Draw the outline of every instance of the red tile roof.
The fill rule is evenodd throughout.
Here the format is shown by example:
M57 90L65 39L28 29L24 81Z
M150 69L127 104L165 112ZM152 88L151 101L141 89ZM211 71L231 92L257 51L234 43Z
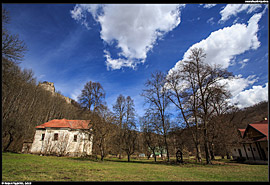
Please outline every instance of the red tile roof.
M242 138L246 129L238 129L239 133L240 131L241 136Z
M249 125L261 133L266 136L266 137L268 141L268 122L267 124L265 123L256 123L252 124L249 124Z
M90 124L90 120L70 120L64 119L58 120L60 119L55 119L45 123L35 127L38 128L45 128L49 127L56 128L63 128L80 129L89 129L90 127L89 122Z
M257 139L257 141L261 141L268 140L268 120L262 120L264 121L257 122L250 124L249 123L247 127L245 128L247 129L238 129L238 130L240 133L243 139L244 138L245 138L247 133L250 128L254 129L255 130L260 133L261 133L262 137L263 138Z

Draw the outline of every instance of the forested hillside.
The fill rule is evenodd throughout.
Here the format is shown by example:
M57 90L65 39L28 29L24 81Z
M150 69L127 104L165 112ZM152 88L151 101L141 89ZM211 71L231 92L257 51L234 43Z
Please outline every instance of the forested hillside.
M27 48L23 41L16 35L11 34L6 28L6 26L9 22L8 12L2 9L2 21L3 25L2 42L2 151L13 151L17 152L21 150L23 142L32 140L34 136L36 126L52 119L58 119L62 118L71 119L84 119L82 112L76 104L77 103L70 104L66 103L65 99L58 93L53 96L50 92L37 85L37 81L32 70L24 69L23 70L19 67L19 63L23 61L24 55L27 50Z
M238 111L236 114L235 124L239 127L237 128L246 128L247 125L251 123L258 122L262 120L264 120L264 118L268 118L268 109L269 105L268 102L261 102L257 104L250 107L247 107Z
M210 150L212 158L215 156L230 156L230 147L240 141L239 136L237 129L241 129L246 128L248 124L263 121L266 117L268 120L268 102L262 102L253 106L238 110L238 109L231 113L224 116L219 117L210 125L209 130L209 141L211 144ZM192 139L192 133L196 129L194 128L187 128L174 130L171 134L172 134L172 138L177 138L171 141L177 141L173 143L184 151L191 152L194 156L196 153ZM199 141L202 142L202 131L198 132L199 137ZM203 148L203 146L200 147Z
M35 127L52 119L59 119L63 118L70 119L83 119L82 113L79 108L67 103L63 97L59 95L52 95L51 93L36 85L36 80L33 76L33 73L29 70L22 70L14 63L2 57L2 125L2 144L3 150L20 151L23 142L32 140L35 132ZM10 66L6 66L9 62Z

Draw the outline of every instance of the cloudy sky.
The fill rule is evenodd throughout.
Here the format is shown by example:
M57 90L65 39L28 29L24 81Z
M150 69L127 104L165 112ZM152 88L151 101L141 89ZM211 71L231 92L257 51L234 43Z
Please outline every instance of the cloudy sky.
M236 103L242 108L268 99L268 6L264 4L170 4L166 5L112 4L83 4L1 4L9 13L11 22L8 28L13 34L19 34L21 39L25 41L28 48L24 61L20 64L22 68L32 69L38 81L45 81L54 82L56 90L69 97L76 100L87 81L100 82L106 92L106 101L110 109L120 93L126 96L131 96L135 103L137 113L142 116L144 99L140 95L146 81L152 73L158 70L165 72L176 69L180 61L186 58L193 47L202 47L206 52L207 56L206 61L211 64L219 64L234 74L238 78L228 82L228 88L233 95L231 102Z

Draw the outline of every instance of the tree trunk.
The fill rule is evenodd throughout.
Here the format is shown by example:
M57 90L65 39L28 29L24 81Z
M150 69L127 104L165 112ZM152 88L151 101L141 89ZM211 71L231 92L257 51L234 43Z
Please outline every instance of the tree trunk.
M118 143L119 147L119 159L121 159L121 155L122 151L121 152L122 143L122 139L121 141L122 137L122 131L121 133L122 124L122 120L120 117L120 124L119 137Z
M197 162L201 162L202 160L201 151L200 144L198 143L196 143L196 158Z
M128 154L128 162L130 162L130 154Z
M226 154L227 159L231 159L231 157L227 151Z
M13 141L14 140L12 135L10 131L8 132L9 134L9 141L7 145L4 149L4 151L7 151L9 147Z
M213 164L211 162L209 148L209 144L207 136L207 131L204 127L204 144L205 150L206 164Z
M152 150L152 152L154 157L155 163L156 161L155 149Z
M149 160L151 155L150 153L147 157L148 161Z
M166 150L167 154L167 162L169 162L170 161L169 152L167 140L166 136L164 137L166 149L167 151Z
M196 150L196 160L197 162L201 162L202 160L201 151L201 147L200 142L198 138L199 126L198 128L197 120L196 122L196 133L195 133L191 130L193 142L194 142ZM187 123L188 127L189 129L190 127Z
M214 160L215 159L214 152L213 144L211 142L209 148L210 150L211 160Z
M102 148L100 149L101 155L101 161L103 161L104 157L104 152Z

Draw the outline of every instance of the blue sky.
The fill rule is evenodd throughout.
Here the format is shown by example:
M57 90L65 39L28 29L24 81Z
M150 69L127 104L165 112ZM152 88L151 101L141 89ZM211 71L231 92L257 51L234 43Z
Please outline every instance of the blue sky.
M28 49L24 59L20 64L22 68L32 69L38 81L46 81L53 82L57 91L59 91L64 95L76 100L87 81L100 82L106 93L106 101L110 109L115 102L118 95L131 96L135 103L135 109L139 115L143 115L144 109L143 103L144 99L140 95L146 81L154 71L159 70L166 72L177 68L177 63L185 58L191 48L196 46L204 48L210 64L219 63L239 78L228 82L228 87L234 96L230 100L242 108L268 99L268 6L264 4L238 4L230 5L226 4L146 5L131 4L125 5L105 4L101 5L89 4L85 5L67 4L1 4L9 13L11 21L8 27L11 32L19 35L21 39L25 41Z

